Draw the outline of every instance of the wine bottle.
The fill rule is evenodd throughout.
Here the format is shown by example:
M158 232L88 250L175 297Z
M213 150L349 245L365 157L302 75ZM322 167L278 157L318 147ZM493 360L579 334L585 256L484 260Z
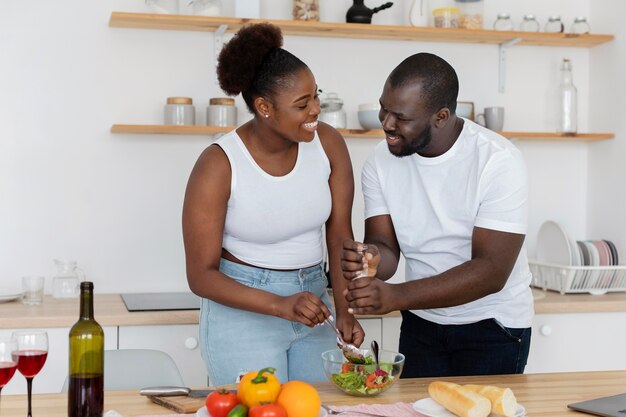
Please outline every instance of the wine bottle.
M68 404L68 417L102 417L103 413L104 387L104 333L102 327L94 320L93 283L85 281L80 284L80 313L79 320L72 327L69 334L69 381Z

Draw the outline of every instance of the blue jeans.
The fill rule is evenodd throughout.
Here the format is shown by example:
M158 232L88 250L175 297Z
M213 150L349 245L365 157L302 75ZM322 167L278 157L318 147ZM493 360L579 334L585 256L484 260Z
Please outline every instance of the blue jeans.
M402 322L399 349L405 356L405 364L401 378L508 374L521 374L524 370L529 352L531 333L531 328L506 328L494 319L488 319L465 325L440 325L423 319L408 311L402 311L403 320Z
M207 369L211 385L234 384L239 374L251 371L256 371L266 367L276 367L276 375L282 383L294 379L310 382L326 381L320 354L326 350L336 348L336 336L327 325L310 328L302 324L285 320L277 317L255 313L225 306L204 298L201 305L200 328L201 353ZM243 285L283 296L287 296L304 291L308 291L318 296L330 309L331 305L326 289L328 282L321 265L314 266L292 271L276 271L242 265L222 259L220 263L220 271Z

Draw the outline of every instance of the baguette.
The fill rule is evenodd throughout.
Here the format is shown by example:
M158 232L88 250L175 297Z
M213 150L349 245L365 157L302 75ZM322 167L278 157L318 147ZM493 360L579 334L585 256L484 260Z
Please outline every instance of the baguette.
M518 406L517 401L511 389L509 388L502 388L494 386L474 385L464 385L462 386L488 398L491 403L491 412L498 415L506 417L512 417L516 414Z
M491 403L487 398L469 389L463 387L457 384L440 381L435 381L429 385L428 390L430 397L448 410L460 417L487 417L491 411Z

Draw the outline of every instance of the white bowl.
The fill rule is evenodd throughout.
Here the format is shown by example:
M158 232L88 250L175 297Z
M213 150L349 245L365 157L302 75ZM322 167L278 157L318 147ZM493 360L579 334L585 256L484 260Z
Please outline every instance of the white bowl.
M379 119L379 115L380 105L377 103L373 103L369 104L360 104L358 107L358 118L359 122L364 129L369 130L378 129L382 129L381 123Z

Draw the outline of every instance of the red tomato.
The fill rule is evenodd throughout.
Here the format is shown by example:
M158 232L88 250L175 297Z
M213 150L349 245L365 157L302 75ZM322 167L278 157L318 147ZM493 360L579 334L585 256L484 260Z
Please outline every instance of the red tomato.
M206 399L206 406L211 417L227 417L228 413L239 403L239 401L235 393L226 389L221 389L211 392Z
M374 373L367 375L365 383L367 388L382 388L388 384L389 380L390 379L386 376L378 376Z
M287 417L287 413L285 409L281 406L277 404L264 404L251 407L248 413L248 417Z
M343 363L342 366L341 373L346 373L353 372L362 373L364 369L363 365L358 365L351 363Z

